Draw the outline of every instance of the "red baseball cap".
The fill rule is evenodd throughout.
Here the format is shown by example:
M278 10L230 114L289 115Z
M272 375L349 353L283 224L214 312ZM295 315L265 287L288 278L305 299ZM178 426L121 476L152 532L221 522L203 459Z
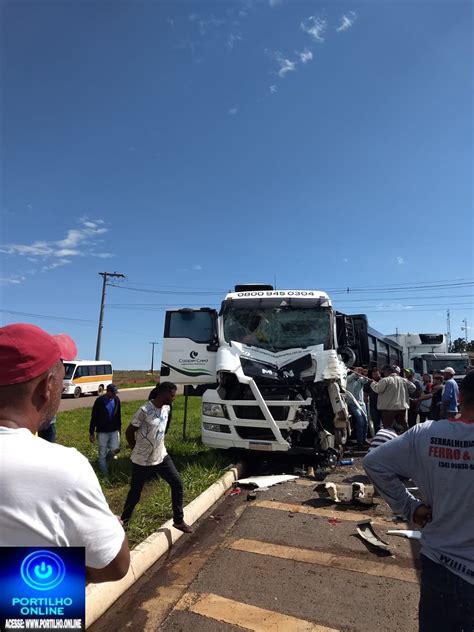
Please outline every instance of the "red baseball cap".
M0 386L12 385L29 381L45 372L60 360L73 360L77 354L76 344L67 334L61 334L53 336L42 329L32 324L12 324L0 328Z

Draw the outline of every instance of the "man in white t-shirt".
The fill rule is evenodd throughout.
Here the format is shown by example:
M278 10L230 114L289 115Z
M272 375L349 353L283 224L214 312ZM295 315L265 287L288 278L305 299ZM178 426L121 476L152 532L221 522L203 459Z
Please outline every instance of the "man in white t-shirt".
M167 428L172 403L176 396L177 386L170 382L163 382L153 389L154 398L139 408L127 429L125 435L131 449L132 473L131 485L121 517L124 524L128 525L137 502L139 502L142 490L147 480L157 475L164 479L171 487L174 527L186 533L192 533L192 528L184 522L183 503L183 490L181 478L171 458L167 453L164 442L164 438Z
M63 386L64 368L61 360L72 360L77 354L73 340L66 335L52 336L38 327L28 324L11 324L0 329L0 546L58 547L63 546L85 547L87 580L96 583L121 579L128 571L130 560L128 542L118 518L110 511L95 474L87 459L74 449L51 443L34 436L55 416L59 407Z

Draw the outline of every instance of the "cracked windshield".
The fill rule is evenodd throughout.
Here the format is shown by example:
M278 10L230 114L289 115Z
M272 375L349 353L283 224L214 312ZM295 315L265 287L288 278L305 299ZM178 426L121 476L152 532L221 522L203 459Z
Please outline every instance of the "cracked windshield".
M325 309L261 308L257 310L253 309L232 309L227 312L224 321L224 335L227 342L234 341L276 352L292 348L305 348L309 346L320 345L329 348L331 327L330 311Z

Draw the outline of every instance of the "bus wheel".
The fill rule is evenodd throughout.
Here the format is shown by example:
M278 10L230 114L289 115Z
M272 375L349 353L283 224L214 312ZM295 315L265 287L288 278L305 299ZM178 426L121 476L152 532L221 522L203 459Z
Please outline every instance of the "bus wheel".
M79 398L81 396L82 392L80 387L76 387L73 394L74 398Z
M97 393L98 395L102 395L104 392L104 386L102 385L101 384L98 388Z

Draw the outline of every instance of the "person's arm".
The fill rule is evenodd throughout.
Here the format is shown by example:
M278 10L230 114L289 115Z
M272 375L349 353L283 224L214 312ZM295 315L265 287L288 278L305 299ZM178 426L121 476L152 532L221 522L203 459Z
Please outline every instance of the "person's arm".
M125 432L125 437L130 448L131 449L133 450L135 446L136 442L136 434L137 428L131 424L130 423Z
M419 402L427 400L432 399L432 398L434 391L433 392L433 393L428 394L420 396L417 400Z
M90 424L89 429L89 433L90 441L93 443L95 440L95 432L97 425L98 408L98 404L99 398L97 398L94 403L91 414Z
M130 563L130 554L127 536L125 535L121 548L117 555L108 565L103 568L98 568L86 567L86 579L91 583L100 583L120 580L127 574Z
M408 392L410 396L416 393L417 389L415 385L411 381L406 379L407 378L403 378L408 389Z
M370 384L371 389L375 392L379 394L382 393L386 390L387 386L387 379L383 378L377 382L373 381Z
M60 541L60 545L85 547L86 578L93 583L120 580L128 571L130 560L128 541L119 518L111 512L96 476L89 462L74 449L70 449L71 470L75 473L76 479L72 481L69 492L62 500L58 516L58 533L62 534Z
M418 468L423 466L420 462L421 458L416 448L417 436L416 428L413 428L399 437L384 444L369 452L363 459L363 466L368 476L381 495L391 507L394 513L401 515L408 520L413 520L414 511L423 503L412 495L401 481L399 477L411 478L415 475Z
M119 398L120 397L116 397L117 414L117 418L119 426L119 432L121 433L122 422L121 415L121 402Z
M169 429L171 423L173 410L172 405L170 405L169 413L168 414L168 418L165 431L165 435L166 435Z
M135 446L136 442L136 433L138 429L146 418L146 414L142 408L139 408L126 430L125 433L125 437L130 448L133 450Z
M454 389L452 384L448 381L446 382L442 396L441 402L440 417L445 418L447 413L449 404L454 393L453 394Z

